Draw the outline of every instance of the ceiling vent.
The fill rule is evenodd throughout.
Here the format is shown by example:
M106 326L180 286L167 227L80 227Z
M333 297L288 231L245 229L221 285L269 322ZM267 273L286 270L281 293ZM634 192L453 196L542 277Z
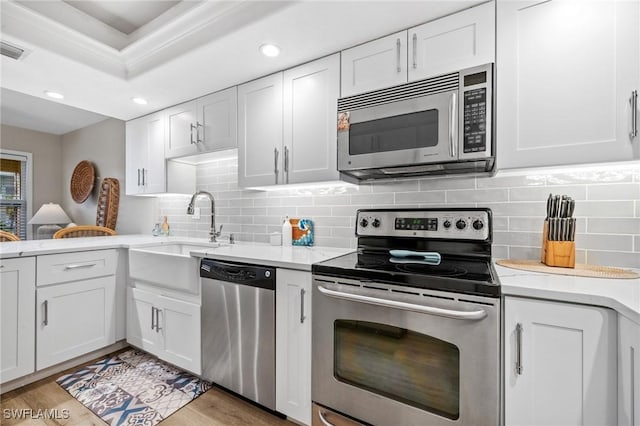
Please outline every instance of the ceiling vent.
M9 44L5 42L0 42L0 54L16 60L20 58L23 54L25 50L16 46Z

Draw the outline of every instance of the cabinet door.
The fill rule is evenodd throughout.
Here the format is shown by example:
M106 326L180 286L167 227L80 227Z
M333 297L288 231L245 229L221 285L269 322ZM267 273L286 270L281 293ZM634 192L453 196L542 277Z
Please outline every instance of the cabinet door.
M146 193L164 193L166 189L165 135L165 119L164 110L149 116L147 123L147 134L146 163L143 170L143 191Z
M142 117L137 119L126 122L125 129L125 186L127 195L135 195L142 192L141 179L142 167L146 164L147 146L147 121L148 117Z
M480 65L495 62L495 2L489 2L419 26L408 31L409 39L408 80L413 81Z
M640 325L633 322L619 314L619 342L618 365L618 426L640 426Z
M237 89L234 85L234 87L208 95L197 100L197 111L198 115L197 124L200 125L198 132L202 142L197 144L198 151L203 152L214 151L235 148L237 147Z
M506 297L505 305L505 425L614 425L617 419L616 360L616 313L610 309L537 300ZM522 367L518 373L517 364Z
M35 257L16 259L0 259L0 384L34 372L35 364L35 263Z
M304 424L311 424L311 273L284 269L278 269L276 275L276 410L285 414L289 417Z
M171 158L194 154L198 151L197 146L202 140L202 132L200 127L198 127L197 118L196 101L190 101L167 109L165 112L166 133L165 150L165 158Z
M630 92L640 89L640 50L639 1L555 0L551 1L502 1L497 3L497 114L499 118L497 130L498 164L500 168L556 165L623 160L637 158L640 151L638 138L630 139L631 119Z
M200 305L178 300L160 295L157 300L158 318L158 325L160 336L161 346L159 354L160 358L186 369L196 374L201 374L201 336Z
M115 275L82 281L37 288L37 310L36 315L37 345L36 366L39 370L115 343Z
M126 122L125 147L126 179L125 186L127 195L134 195L146 193L160 193L165 192L165 160L164 156L165 142L165 132L164 111L156 113Z
M159 336L155 326L156 324L155 306L157 302L157 295L135 288L127 288L127 342L137 347L157 355L159 351L158 346L158 342Z
M282 137L283 133L282 124L282 73L278 73L238 86L238 182L240 187L261 186L282 183Z
M337 150L337 100L339 96L339 82L340 64L339 53L286 71L284 71L284 183L298 183L333 180L339 179L336 154Z
M345 50L341 52L341 96L343 97L391 86L407 82L407 31L403 31Z

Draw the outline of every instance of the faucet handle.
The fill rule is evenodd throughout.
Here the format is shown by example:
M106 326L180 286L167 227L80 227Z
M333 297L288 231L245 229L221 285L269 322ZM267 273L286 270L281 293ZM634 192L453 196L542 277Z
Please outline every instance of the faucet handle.
M215 229L214 231L216 235L216 236L220 236L222 232L223 226L223 225L224 224L220 225L219 231L215 232Z

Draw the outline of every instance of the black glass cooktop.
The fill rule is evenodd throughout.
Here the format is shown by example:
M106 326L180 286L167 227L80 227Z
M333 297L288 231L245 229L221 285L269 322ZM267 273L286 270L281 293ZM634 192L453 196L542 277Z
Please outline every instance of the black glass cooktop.
M361 251L348 254L312 265L313 274L371 281L377 281L414 287L500 297L500 287L490 260L483 258L443 255L439 265L429 264L417 257L395 258L384 252L369 253L365 251Z

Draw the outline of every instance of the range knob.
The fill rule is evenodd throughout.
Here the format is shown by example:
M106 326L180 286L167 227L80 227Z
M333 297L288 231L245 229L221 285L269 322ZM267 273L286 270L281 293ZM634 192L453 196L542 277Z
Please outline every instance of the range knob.
M473 223L472 225L475 230L479 230L483 229L484 225L482 221L480 219L476 219Z
M467 222L462 219L458 219L456 222L456 228L460 230L461 230L465 229L467 225L466 223Z
M451 225L452 225L450 220L445 220L443 223L444 228L447 229L451 227Z
M378 228L380 226L380 222L379 218L375 218L372 222L372 226L375 228Z
M368 222L366 218L362 218L360 221L360 226L364 228L368 226Z

